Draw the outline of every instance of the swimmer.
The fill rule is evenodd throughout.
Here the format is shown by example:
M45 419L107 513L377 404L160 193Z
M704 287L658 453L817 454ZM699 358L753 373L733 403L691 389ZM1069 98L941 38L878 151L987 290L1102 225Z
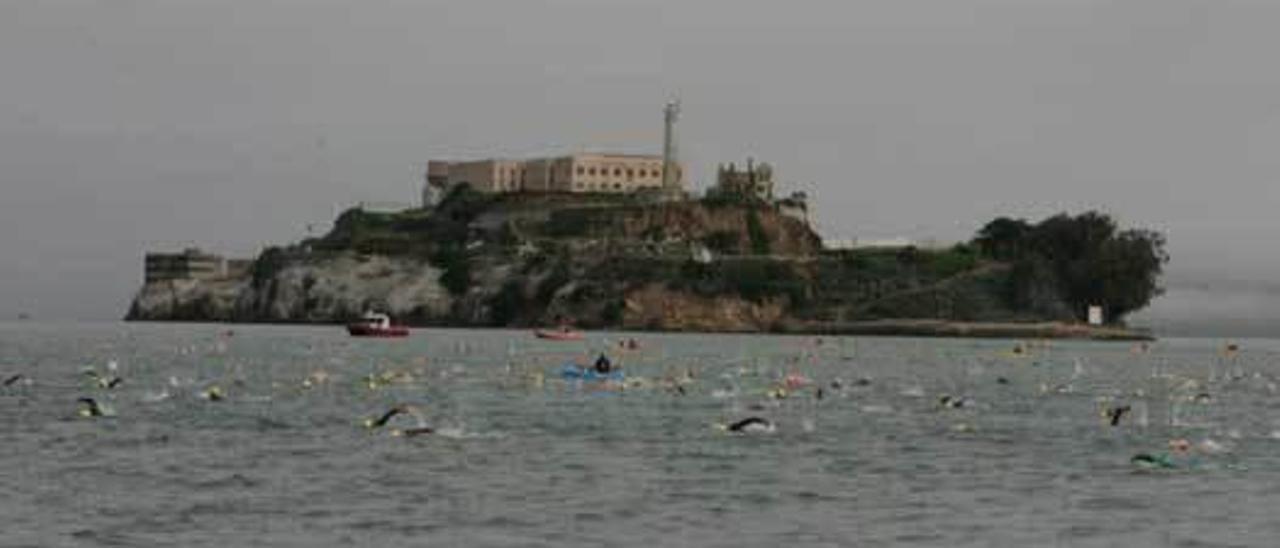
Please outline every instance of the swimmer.
M753 416L734 422L724 427L726 431L736 433L769 433L775 431L776 428L774 424L764 418Z
M392 407L390 409L377 419L366 419L365 424L366 428L379 428L384 426L394 417L400 414L409 412L410 409L408 405L401 404Z
M418 426L407 428L391 428L391 435L398 437L411 437L434 433L434 429L425 426L420 411L417 407L406 404L399 404L392 407L377 419L366 419L364 423L365 428L376 429L387 426L393 418L403 414L410 414L418 420Z
M201 392L200 396L206 400L215 402L224 400L226 397L224 390L219 386L214 385Z
M793 373L785 376L784 379L784 385L791 390L795 390L811 383L811 381L807 378L797 373Z
M999 384L1003 385L1007 385L1011 382L1005 377L1002 376L997 378L996 382Z
M364 382L367 388L374 390L397 383L404 384L413 383L414 377L409 371L393 371L395 370L378 373L371 373L364 377ZM449 373L442 371L440 376L445 376Z
M1129 462L1144 468L1154 468L1169 469L1177 467L1168 454L1158 453L1154 454L1148 453L1139 453L1131 458Z
M302 387L307 389L312 388L318 385L326 384L329 382L330 376L327 371L320 370L311 373L303 380Z
M78 412L79 416L86 418L96 418L106 416L99 404L93 398L83 397L77 400L77 402L83 405Z
M122 377L111 375L113 376L103 376L96 371L90 370L85 372L86 375L95 380L95 382L99 388L106 389L112 389L120 385L123 381Z
M970 406L971 404L970 400L962 397L955 397L948 395L942 395L939 400L940 407L956 409Z
M1104 411L1104 415L1108 420L1109 424L1114 427L1118 425L1125 413L1131 412L1131 405L1122 405L1124 406L1110 407Z
M1041 383L1040 388L1040 392L1043 394L1051 393L1060 394L1070 394L1074 392L1074 387L1068 383L1059 384L1052 386L1045 383Z
M25 378L22 374L18 373L10 376L4 379L3 386L7 387L12 386Z
M1198 404L1206 404L1210 403L1211 399L1211 395L1206 392L1201 392L1192 397L1191 401Z

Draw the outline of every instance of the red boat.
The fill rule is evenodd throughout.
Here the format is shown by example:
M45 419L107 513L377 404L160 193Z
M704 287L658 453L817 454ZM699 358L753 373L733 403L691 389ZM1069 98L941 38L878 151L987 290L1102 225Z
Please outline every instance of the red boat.
M361 320L348 324L347 331L351 336L362 337L404 337L409 335L409 328L401 325L392 325L389 317L385 314L371 313L366 313Z
M535 330L534 334L537 338L558 341L578 341L584 338L581 332L572 330L567 327L562 327L555 329L543 329Z

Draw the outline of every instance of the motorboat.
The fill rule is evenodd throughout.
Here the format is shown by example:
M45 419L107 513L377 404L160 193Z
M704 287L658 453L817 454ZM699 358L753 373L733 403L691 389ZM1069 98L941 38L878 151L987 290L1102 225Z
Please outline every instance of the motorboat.
M347 324L347 331L351 336L362 337L406 337L409 333L409 328L402 325L393 325L389 316L381 313L367 312L360 320Z

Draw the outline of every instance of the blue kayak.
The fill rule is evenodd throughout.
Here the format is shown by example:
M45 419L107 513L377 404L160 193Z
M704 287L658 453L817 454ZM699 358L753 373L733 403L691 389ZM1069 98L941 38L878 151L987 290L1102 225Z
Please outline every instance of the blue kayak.
M585 368L575 364L566 364L562 367L561 374L562 378L569 380L596 381L621 381L625 379L624 373L619 370L615 370L608 373L600 373L592 368Z

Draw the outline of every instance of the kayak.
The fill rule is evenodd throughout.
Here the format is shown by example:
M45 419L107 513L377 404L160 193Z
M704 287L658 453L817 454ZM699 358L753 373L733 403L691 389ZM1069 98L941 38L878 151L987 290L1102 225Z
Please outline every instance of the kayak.
M566 380L599 381L621 381L625 380L625 374L619 370L615 370L608 373L600 373L592 368L585 368L578 365L570 363L563 366L561 372L561 376Z

